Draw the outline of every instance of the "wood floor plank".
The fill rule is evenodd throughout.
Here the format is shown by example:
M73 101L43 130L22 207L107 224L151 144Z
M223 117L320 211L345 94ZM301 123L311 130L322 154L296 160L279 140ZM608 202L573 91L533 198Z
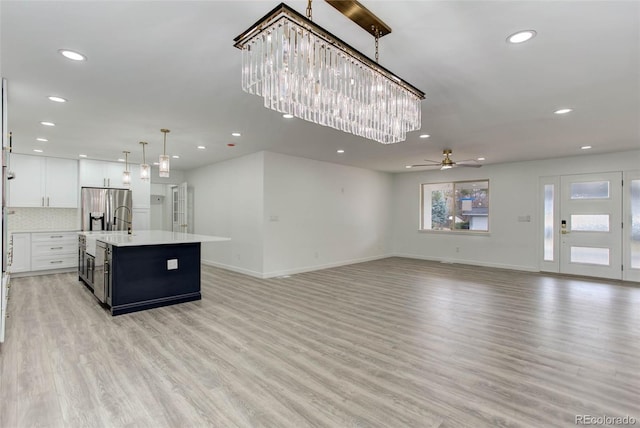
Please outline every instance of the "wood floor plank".
M640 289L631 283L556 276L398 258L392 258L278 278L262 280L212 267L202 267L203 300L113 317L71 273L13 279L7 319L7 340L0 349L0 426L10 428L38 426L65 427L329 427L575 427L575 415L633 416L640 422Z

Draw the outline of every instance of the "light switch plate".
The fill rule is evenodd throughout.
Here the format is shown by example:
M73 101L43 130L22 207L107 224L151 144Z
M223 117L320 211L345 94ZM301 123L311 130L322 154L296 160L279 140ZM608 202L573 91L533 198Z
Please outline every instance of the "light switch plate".
M178 269L178 259L168 259L167 262L167 270L174 270Z

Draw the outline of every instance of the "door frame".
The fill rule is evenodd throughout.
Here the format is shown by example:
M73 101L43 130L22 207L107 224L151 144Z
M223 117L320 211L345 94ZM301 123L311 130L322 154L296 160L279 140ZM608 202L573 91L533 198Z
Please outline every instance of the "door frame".
M631 184L632 180L640 180L640 170L636 170L632 171L625 171L623 174L623 192L622 196L623 202L623 229L622 234L623 238L623 247L622 251L623 257L623 280L630 281L640 282L640 267L636 268L632 268L631 260L632 226L633 222L631 208Z
M538 264L540 272L560 273L560 256L561 244L560 239L561 205L561 175L539 177L538 189L538 202L537 243ZM621 237L622 271L622 280L640 282L640 269L631 269L631 204L630 197L631 188L630 181L640 179L640 170L633 171L605 171L621 173L623 180L621 203L623 228ZM544 256L545 244L545 198L544 194L546 185L552 185L554 190L552 201L553 205L553 214L551 218L553 222L552 242L553 246L553 258L547 261ZM565 176L590 174L586 173L567 174ZM604 172L594 172L593 174L606 173Z

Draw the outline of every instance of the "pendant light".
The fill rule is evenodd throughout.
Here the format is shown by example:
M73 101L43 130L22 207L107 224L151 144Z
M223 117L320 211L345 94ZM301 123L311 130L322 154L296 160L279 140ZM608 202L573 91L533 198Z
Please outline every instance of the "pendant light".
M149 143L145 142L139 142L142 146L143 152L143 162L140 166L140 178L143 180L149 180L150 176L150 166L146 163L146 159L145 146Z
M128 168L128 157L129 151L122 151L125 155L125 169L123 172L123 185L128 186L130 185L131 181L131 177L130 172Z
M166 153L166 135L171 131L168 129L161 129L161 131L164 135L164 141L163 154L159 158L159 177L163 177L167 178L170 177L170 162L169 157Z

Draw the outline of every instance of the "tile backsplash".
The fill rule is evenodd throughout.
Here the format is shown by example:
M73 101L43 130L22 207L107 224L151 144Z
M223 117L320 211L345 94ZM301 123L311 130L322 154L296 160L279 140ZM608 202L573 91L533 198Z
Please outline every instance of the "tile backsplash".
M23 231L27 232L32 231L79 230L79 226L78 209L72 208L7 208L8 218L7 228L9 232L16 231Z

